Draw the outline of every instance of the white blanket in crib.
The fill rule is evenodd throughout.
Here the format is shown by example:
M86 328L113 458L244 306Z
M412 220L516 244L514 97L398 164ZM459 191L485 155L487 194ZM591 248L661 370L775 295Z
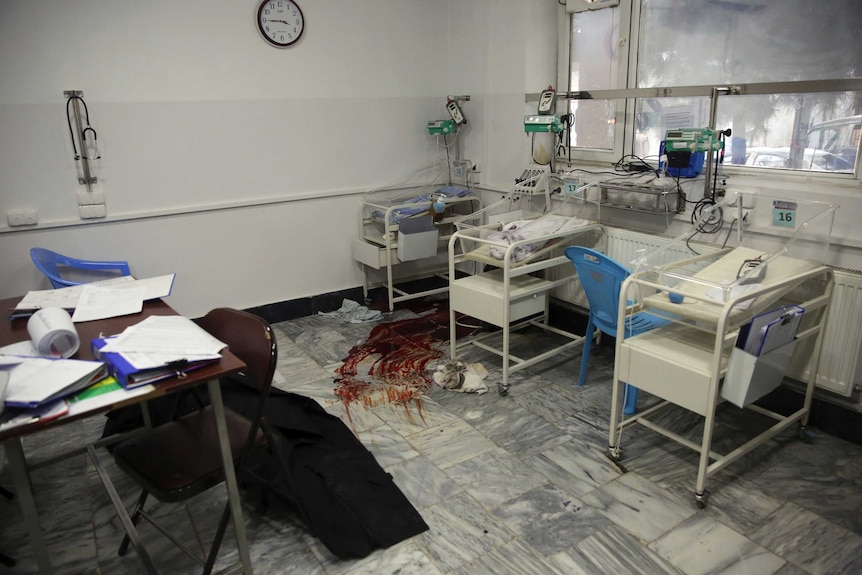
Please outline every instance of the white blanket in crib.
M536 242L522 244L514 248L512 255L513 262L520 262L546 245L550 238L546 239L540 239L546 236L588 225L589 221L580 218L555 215L547 215L533 220L515 220L505 225L501 231L489 234L488 239L495 243L490 245L490 255L497 259L502 260L509 245L516 242L536 238Z

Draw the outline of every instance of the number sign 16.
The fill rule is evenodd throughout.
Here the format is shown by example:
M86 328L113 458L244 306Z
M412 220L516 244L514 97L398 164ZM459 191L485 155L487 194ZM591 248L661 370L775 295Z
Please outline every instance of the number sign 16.
M797 204L793 202L775 200L773 203L773 226L795 228L796 226L796 212Z

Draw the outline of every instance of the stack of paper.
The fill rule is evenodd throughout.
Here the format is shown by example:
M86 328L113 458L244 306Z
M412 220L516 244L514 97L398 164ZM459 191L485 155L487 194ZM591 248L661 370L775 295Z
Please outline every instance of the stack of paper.
M103 362L66 359L28 358L11 358L7 356L3 361L9 379L6 391L5 404L10 407L37 408L85 388L106 376L107 372Z
M130 276L123 276L107 280L52 290L38 290L28 292L12 311L11 317L25 317L32 314L37 310L48 307L59 307L69 310L75 310L72 321L79 322L89 321L140 312L144 301L166 297L171 294L175 273L152 278L136 279Z
M92 345L94 354L108 363L111 373L124 387L129 388L154 382L207 364L220 359L220 351L227 346L184 316L151 316L114 337L94 339Z

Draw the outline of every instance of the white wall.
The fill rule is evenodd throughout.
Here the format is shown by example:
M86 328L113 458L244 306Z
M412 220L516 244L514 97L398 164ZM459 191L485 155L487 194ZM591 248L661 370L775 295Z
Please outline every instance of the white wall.
M371 0L353 4L331 0L300 1L308 25L298 44L284 51L267 46L254 27L256 0L118 1L82 0L35 5L24 0L4 0L0 5L0 159L0 298L48 286L29 261L28 248L39 245L80 257L130 260L135 275L146 276L176 271L180 275L169 302L183 313L196 316L217 305L248 307L357 286L362 277L350 256L349 242L357 236L360 191L406 181L433 159L434 145L424 128L427 120L445 116L445 96L449 91L448 3L413 0ZM97 175L107 198L108 220L80 225L76 196L79 186L65 117L65 89L83 90L102 155ZM33 229L5 228L7 210L37 208L40 224Z
M4 0L0 5L0 211L0 298L48 286L29 261L28 248L39 245L80 257L129 260L136 276L179 273L170 304L192 317L220 304L247 308L361 285L361 272L350 256L350 243L357 235L362 191L425 179L438 151L424 127L427 120L445 118L445 95L471 95L463 107L469 122L458 143L463 157L481 163L483 183L504 190L529 159L529 142L523 133L524 91L538 91L555 76L556 6L544 0L446 0L299 1L308 25L299 43L284 51L267 46L253 27L257 0L118 1L82 0L35 5L25 0ZM96 174L107 199L108 218L94 223L79 220L77 201L79 167L72 158L62 91L83 90L102 155ZM6 212L31 208L39 211L39 224L32 228L7 228Z

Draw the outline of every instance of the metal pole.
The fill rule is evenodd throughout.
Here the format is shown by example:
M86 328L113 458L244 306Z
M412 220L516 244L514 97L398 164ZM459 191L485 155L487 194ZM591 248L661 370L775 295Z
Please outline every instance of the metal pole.
M80 156L82 161L83 171L83 178L79 178L79 183L87 185L88 192L92 192L91 185L93 182L90 171L89 162L85 150L83 132L79 107L81 102L76 98L73 102L74 115L76 126L76 132L78 136L78 142L80 146Z
M723 93L728 93L728 88L723 88L713 87L710 96L710 109L708 127L714 131L716 128L716 121L718 96ZM713 168L713 149L711 142L707 151L706 160L704 198L709 197Z

